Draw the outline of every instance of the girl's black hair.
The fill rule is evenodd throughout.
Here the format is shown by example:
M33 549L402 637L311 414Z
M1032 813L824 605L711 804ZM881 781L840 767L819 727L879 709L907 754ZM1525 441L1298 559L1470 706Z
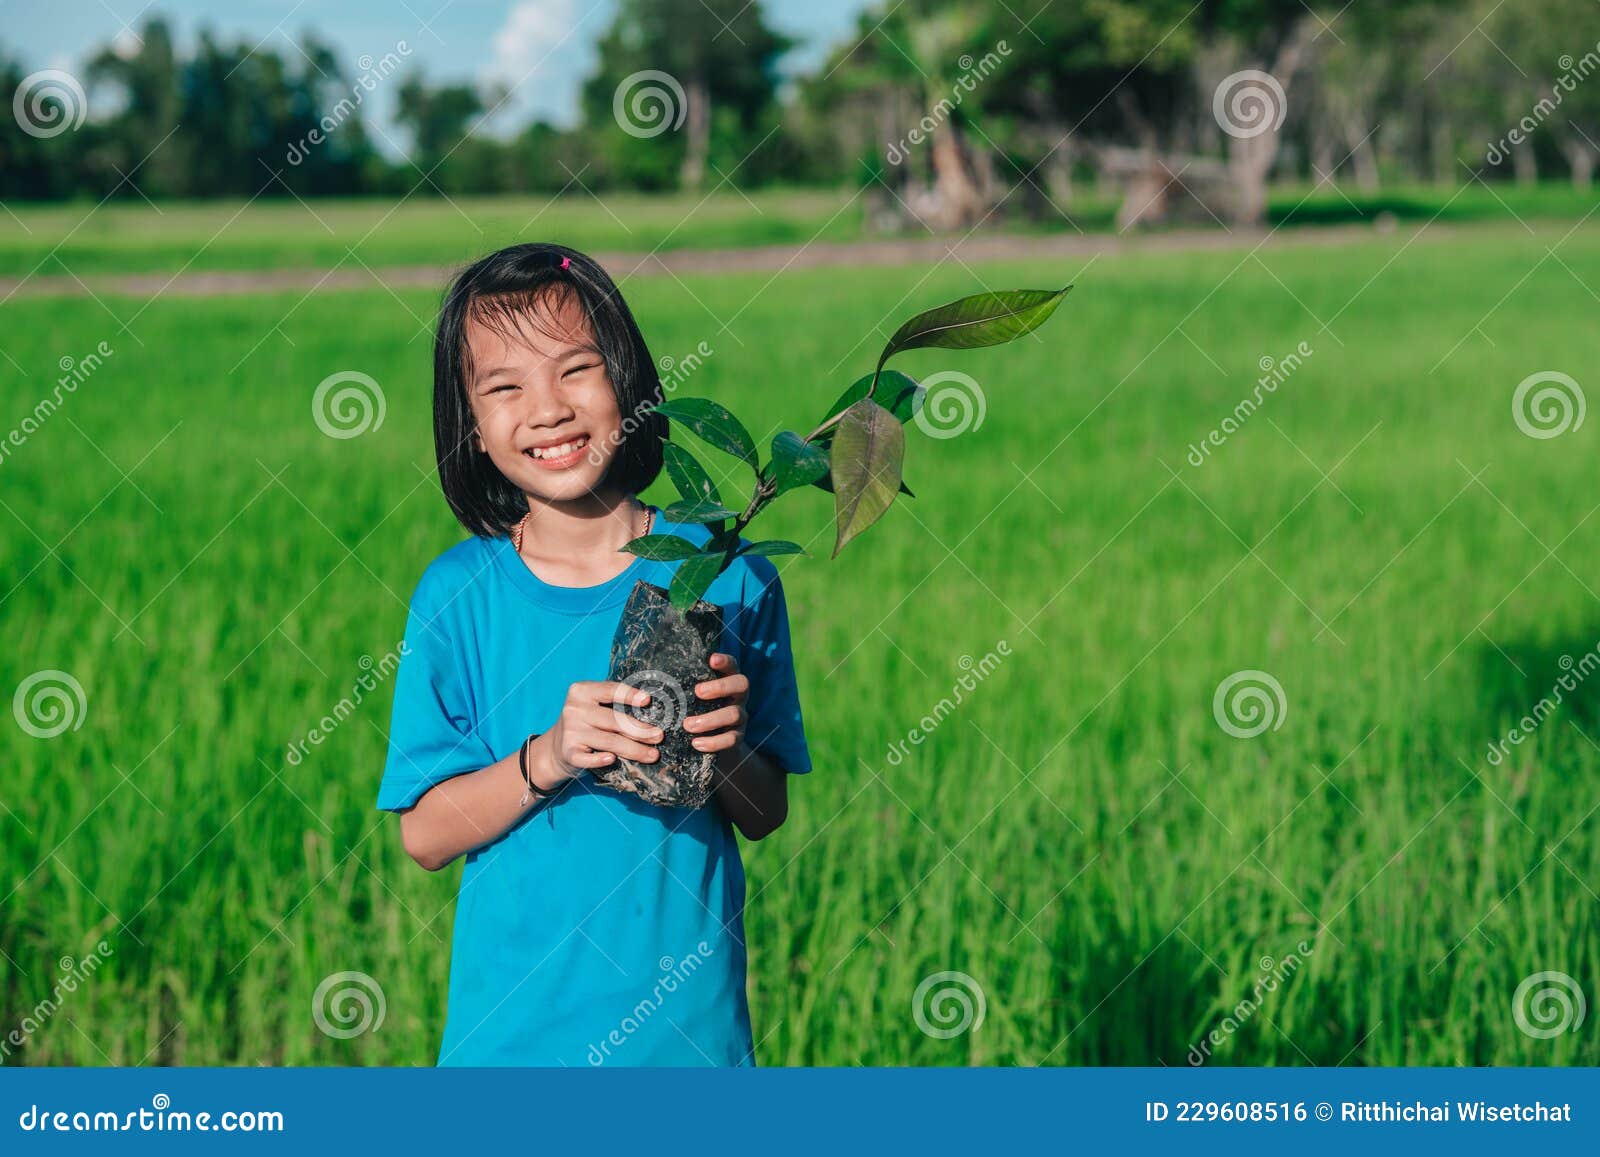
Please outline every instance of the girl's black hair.
M447 292L438 321L434 349L434 430L437 465L444 495L456 517L471 533L485 538L506 534L528 511L525 495L473 443L475 424L468 397L472 368L466 333L469 319L490 326L511 340L528 324L549 324L561 307L575 297L588 319L614 389L622 419L622 442L602 482L638 495L656 479L663 465L662 439L667 435L667 421L654 411L664 398L658 373L635 319L611 278L594 260L575 250L551 243L529 243L507 247L480 259L461 272Z

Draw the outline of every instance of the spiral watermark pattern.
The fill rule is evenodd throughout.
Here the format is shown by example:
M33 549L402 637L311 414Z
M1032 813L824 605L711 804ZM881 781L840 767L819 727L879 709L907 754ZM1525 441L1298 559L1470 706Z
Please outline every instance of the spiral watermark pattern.
M370 975L357 971L344 971L330 974L319 983L312 997L312 1014L317 1027L327 1036L338 1039L349 1039L380 1029L386 1016L386 999L380 984Z
M1271 74L1255 69L1247 69L1230 74L1221 81L1214 93L1213 114L1219 126L1229 135L1242 139L1250 139L1281 128L1287 114L1286 94L1282 86Z
M936 439L949 439L981 427L986 415L986 395L974 378L957 371L943 371L932 375L922 382L923 399L912 420L925 434Z
M371 376L358 371L346 370L330 375L317 385L312 402L313 417L320 431L331 438L347 440L381 428L386 414L386 399L381 387Z
M986 997L981 985L970 975L957 971L942 971L924 978L913 993L913 1018L919 1029L929 1036L938 1039L948 1039L981 1028L986 1014Z
M667 731L680 726L689 713L690 698L683 685L667 673L657 670L644 670L629 675L621 681L627 685L650 694L650 702L642 707L614 703L613 710Z
M1512 417L1518 429L1530 438L1548 440L1580 428L1586 415L1586 398L1579 384L1571 375L1558 371L1542 371L1526 377L1517 387L1512 398Z
M1287 714L1288 706L1284 689L1277 679L1265 671L1249 669L1236 672L1223 680L1216 689L1213 700L1213 714L1219 726L1230 735L1239 738L1254 738L1269 730L1280 730Z
M38 739L50 739L81 727L86 711L86 694L78 680L68 672L48 668L30 675L19 684L13 697L13 714L22 730Z
M619 84L614 94L613 112L618 125L628 134L640 139L648 139L681 127L687 114L687 100L681 84L671 74L658 70L650 69L632 73Z
M1568 1032L1575 1032L1583 1025L1587 1010L1586 998L1580 985L1573 977L1558 971L1545 971L1530 975L1519 984L1512 998L1512 1015L1517 1027L1528 1036L1539 1039L1550 1039Z
M19 85L13 97L13 112L18 124L25 133L36 138L49 139L78 128L83 124L87 111L86 91L75 77L63 70L47 69L29 74Z

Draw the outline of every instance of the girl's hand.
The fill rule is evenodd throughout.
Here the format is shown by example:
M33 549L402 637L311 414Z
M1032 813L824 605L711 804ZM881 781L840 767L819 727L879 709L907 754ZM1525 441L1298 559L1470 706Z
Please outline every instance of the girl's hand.
M642 707L650 702L650 693L620 682L578 682L571 685L556 723L550 730L551 750L557 772L567 779L575 778L585 771L607 766L620 757L641 763L653 763L660 757L656 745L663 737L662 729L631 717L614 706L624 704Z
M732 748L743 740L747 722L744 704L749 690L749 679L739 672L736 660L729 654L715 653L710 656L710 665L721 677L696 684L695 693L701 699L732 699L729 705L707 713L685 717L683 727L693 736L692 745L701 752L721 752Z

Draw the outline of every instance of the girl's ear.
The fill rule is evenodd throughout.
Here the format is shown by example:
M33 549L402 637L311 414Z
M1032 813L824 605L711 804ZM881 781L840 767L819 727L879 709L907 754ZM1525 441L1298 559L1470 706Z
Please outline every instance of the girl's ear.
M472 440L474 448L480 453L487 453L486 446L482 438L480 431L475 427L472 434Z

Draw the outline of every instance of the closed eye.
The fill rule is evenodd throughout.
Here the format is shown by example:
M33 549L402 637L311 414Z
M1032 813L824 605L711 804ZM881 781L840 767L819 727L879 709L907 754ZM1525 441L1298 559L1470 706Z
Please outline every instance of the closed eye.
M590 363L571 367L562 374L563 378L574 374L588 371L599 368L599 363Z

